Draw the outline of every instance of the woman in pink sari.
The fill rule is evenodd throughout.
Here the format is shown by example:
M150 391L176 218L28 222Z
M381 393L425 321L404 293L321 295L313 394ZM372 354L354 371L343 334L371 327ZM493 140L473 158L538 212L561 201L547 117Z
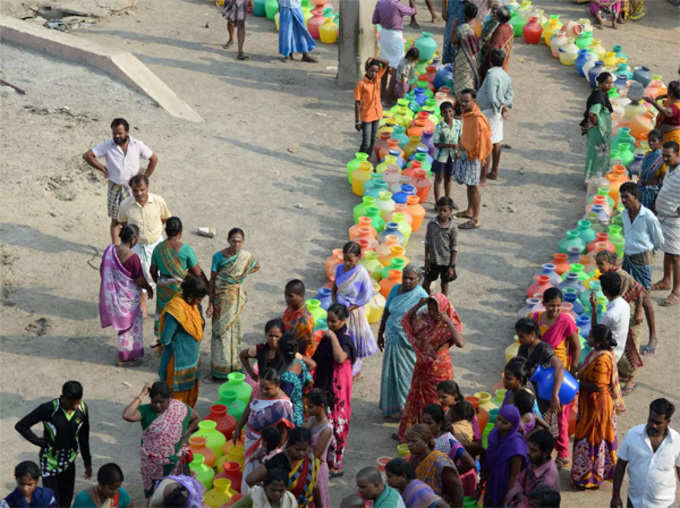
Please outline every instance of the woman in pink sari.
M144 352L143 333L143 316L141 305L142 288L147 291L149 298L153 298L153 290L144 277L139 257L131 249L137 243L138 229L137 225L127 224L120 230L121 245L109 245L104 252L100 269L101 280L99 304L100 321L103 329L111 325L118 333L118 366L138 364L138 359L143 357Z
M251 399L243 414L239 423L233 434L234 444L239 440L243 428L245 428L244 453L245 457L241 488L241 494L245 496L249 487L246 481L247 476L261 464L261 456L260 449L262 442L262 431L267 427L275 427L280 431L282 444L286 441L289 429L294 427L293 423L293 406L290 400L280 387L280 378L278 372L270 368L266 368L259 376L259 384L254 389L251 395Z
M123 419L129 422L140 422L143 430L140 450L141 474L146 498L150 498L154 490L154 483L170 474L181 474L182 464L181 458L186 451L185 442L189 435L197 429L199 415L181 401L171 398L170 388L162 380L151 385L145 383L141 392L125 409L123 413ZM148 394L151 400L150 404L142 404L143 400Z
M570 314L561 311L563 300L562 292L556 288L548 288L543 295L543 304L546 310L533 313L531 317L538 325L542 340L552 347L556 356L567 370L574 374L580 358L581 350L577 326ZM559 469L568 462L569 454L569 445L568 424L571 411L571 405L563 405L557 414L551 410L548 402L539 400L539 408L543 414L545 421L549 423L555 439L555 449L558 455L556 462Z

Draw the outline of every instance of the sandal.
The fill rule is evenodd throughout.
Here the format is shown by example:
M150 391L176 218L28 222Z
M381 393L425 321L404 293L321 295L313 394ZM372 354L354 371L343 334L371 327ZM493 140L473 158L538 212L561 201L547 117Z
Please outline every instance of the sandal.
M677 304L680 303L680 296L676 295L671 295L659 304L662 305L660 306L667 307L672 306Z
M473 219L471 218L474 218L465 211L461 211L463 212L458 212L454 214L454 217L459 218Z
M239 53L237 57L238 60L243 60L241 61L249 60L249 56L246 55L242 53Z
M562 469L566 467L569 463L569 459L561 457L557 457L555 460L555 463L558 469Z
M653 291L660 290L667 290L671 289L671 288L670 284L667 285L662 282L664 281L657 281L651 286L651 290Z
M643 355L647 355L651 356L654 355L657 348L657 346L653 346L645 345L646 346L641 346L640 350L640 354Z
M459 225L458 228L464 230L478 229L480 226L478 222L477 223L475 222L471 219L463 224Z
M622 395L625 396L630 394L636 389L637 385L638 384L634 384L631 386L627 386L622 389Z

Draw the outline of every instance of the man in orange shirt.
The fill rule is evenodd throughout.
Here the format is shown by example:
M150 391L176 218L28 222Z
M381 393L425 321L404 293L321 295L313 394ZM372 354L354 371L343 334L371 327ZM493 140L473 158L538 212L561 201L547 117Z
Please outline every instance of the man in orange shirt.
M370 57L365 64L365 75L357 84L355 88L355 127L357 131L362 131L362 140L359 151L368 154L370 161L374 147L379 121L382 117L383 112L382 108L380 87L381 79L387 70L389 63L386 61Z

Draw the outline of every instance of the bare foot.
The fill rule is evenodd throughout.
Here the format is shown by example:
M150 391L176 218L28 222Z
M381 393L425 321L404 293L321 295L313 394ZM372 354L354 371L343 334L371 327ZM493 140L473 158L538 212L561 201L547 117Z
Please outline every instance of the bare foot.
M498 178L498 174L496 173L491 172L487 174L487 179L493 180L497 180Z
M243 53L239 53L237 57L239 61L240 60L248 60L249 58L249 56L248 56Z

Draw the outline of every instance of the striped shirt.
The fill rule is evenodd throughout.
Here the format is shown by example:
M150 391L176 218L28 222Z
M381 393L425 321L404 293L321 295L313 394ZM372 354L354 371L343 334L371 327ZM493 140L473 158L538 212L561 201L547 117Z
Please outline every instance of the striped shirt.
M668 172L664 178L663 183L656 200L655 207L658 215L668 217L680 217L678 210L680 206L680 164L673 169L669 168Z

